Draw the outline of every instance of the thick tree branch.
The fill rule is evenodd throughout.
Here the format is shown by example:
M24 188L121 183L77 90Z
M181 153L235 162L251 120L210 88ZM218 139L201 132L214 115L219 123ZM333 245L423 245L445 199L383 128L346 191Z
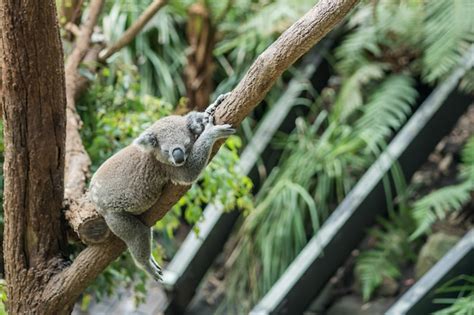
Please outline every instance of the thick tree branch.
M76 111L75 104L78 86L76 82L80 81L79 66L89 50L91 37L94 28L97 23L103 4L104 0L92 0L89 7L89 13L85 23L80 30L80 35L77 40L75 48L67 60L65 68L66 86L67 112L66 144L65 181L65 198L73 200L77 200L83 195L86 189L86 181L91 163L88 155L82 143L79 131L81 127L82 122Z
M154 0L140 16L124 33L120 39L115 43L103 50L99 55L99 61L103 62L107 60L111 56L118 51L129 44L137 35L144 27L155 14L166 4L167 0Z
M280 75L292 64L340 22L355 5L359 0L322 0L280 36L280 38L261 54L250 68L246 75L232 93L216 111L216 122L221 123L230 123L237 126L262 99ZM45 290L45 298L52 300L59 296L74 298L112 261L119 256L125 247L122 241L112 235L106 242L88 247L80 253L71 265L52 279L51 283L58 282L63 286L55 286L51 284L49 290ZM149 226L163 217L167 212L189 188L188 186L179 186L168 184L165 188L160 199L142 218Z

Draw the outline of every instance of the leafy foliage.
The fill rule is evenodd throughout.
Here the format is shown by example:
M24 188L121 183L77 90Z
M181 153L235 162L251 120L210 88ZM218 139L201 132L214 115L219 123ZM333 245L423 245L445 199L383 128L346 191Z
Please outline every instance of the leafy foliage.
M176 103L181 95L185 95L185 86L181 73L186 61L185 51L186 45L180 26L184 23L183 12L172 5L167 5L159 10L155 16L148 22L144 30L135 37L131 44L121 50L109 59L110 75L109 84L114 82L117 71L125 71L129 74L139 73L138 78L140 85L140 93L144 94L156 95L166 101ZM115 42L123 33L139 16L151 2L151 0L136 2L125 0L109 2L110 9L104 11L107 12L102 19L102 29L108 42Z
M473 32L471 19L473 6L467 1L440 0L435 3L419 1L379 1L374 5L360 5L349 20L350 33L336 51L336 55L340 60L336 66L341 73L350 79L343 83L339 96L340 100L336 107L353 100L353 107L347 107L349 115L361 107L361 95L365 95L364 86L358 83L381 77L387 71L402 73L407 77L421 75L426 82L433 82L447 75L456 66L472 40ZM392 224L382 223L380 227L372 230L376 243L373 249L363 252L357 260L355 273L361 280L364 300L368 300L386 276L395 280L400 275L399 268L405 263L411 260L410 256L397 251L397 247L405 249L407 253L413 253L413 245L409 241L410 237L414 238L426 232L434 221L443 217L450 211L459 210L470 198L469 193L473 188L469 180L463 180L457 185L444 188L429 195L413 203L410 207L400 206L399 213L391 213ZM383 147L384 140L399 123L395 115L382 117L381 114L396 108L399 113L406 114L410 109L405 100L392 98L377 100L377 94L370 100L374 111L359 123L367 128L361 128L362 136L374 152L379 152ZM395 93L409 93L405 84L399 77L386 84L387 90L379 89L380 97ZM466 76L463 81L464 90L469 90L472 83L472 77ZM395 217L406 223L398 225ZM472 152L472 147L464 152Z
M474 137L471 137L463 150L462 157L463 162L460 177L461 183L441 188L432 192L415 202L413 206L413 216L417 223L417 228L412 235L413 239L427 232L435 221L444 219L448 213L461 210L465 204L471 200L471 193L474 189Z
M413 215L417 223L417 229L412 233L412 238L415 238L427 232L432 225L434 223L438 220L443 220L448 213L461 210L463 207L471 198L470 194L473 189L472 183L465 182L460 184L441 188L431 193L416 201L413 206Z
M425 50L422 61L423 63L423 73L427 81L431 82L440 79L450 72L459 62L471 43L474 42L474 28L472 18L474 15L474 4L469 0L442 0L428 3L425 7L426 11L425 19L424 38L422 42Z
M6 283L4 279L1 279L0 282L0 315L6 315L8 314L6 308L7 296L6 287Z
M383 140L382 136L388 137L407 119L410 107L414 104L417 94L413 86L414 82L408 77L400 75L391 75L384 79L370 81L372 87L364 95L364 105L350 114L342 106L329 113L322 111L310 125L302 119L297 119L297 129L286 140L283 161L278 169L274 170L257 196L256 206L245 220L238 234L239 241L228 261L229 273L227 280L227 308L236 307L235 313L243 313L265 292L269 289L308 241L308 236L317 232L321 221L325 219L336 204L342 200L355 183L357 179L370 165L375 158L374 151L369 147L372 143L364 131L379 132L387 130L377 141L379 145ZM391 105L390 110L378 111L377 106ZM334 97L329 97L323 101L335 103ZM231 301L246 301L236 306ZM335 95L329 92L325 95ZM374 121L377 115L378 121Z
M471 201L471 193L474 189L474 137L471 137L466 144L462 154L462 164L460 168L460 183L438 189L415 201L407 208L402 206L398 213L392 213L389 220L371 231L375 234L376 243L375 247L362 253L357 259L355 273L360 277L364 300L369 300L373 293L381 284L384 276L393 279L398 279L400 275L400 267L404 264L413 260L414 249L418 245L412 241L423 235L428 233L431 226L438 220L442 220L450 213L461 210L467 202Z
M444 293L456 293L459 295L455 298L438 298L434 299L434 303L448 305L444 308L434 313L434 315L470 315L474 314L474 276L470 275L461 275L451 279L435 292L439 294Z
M274 283L300 250L306 243L308 236L317 232L319 224L350 189L357 179L383 149L385 143L405 122L417 97L414 78L421 76L427 82L432 82L449 73L458 62L451 63L453 57L439 58L433 50L437 43L430 34L437 31L450 32L455 15L447 11L437 30L433 29L433 22L442 11L436 8L426 9L432 4L420 1L379 1L358 6L348 22L351 31L336 50L338 77L341 84L337 90L326 89L318 102L331 110L321 111L313 123L299 120L297 130L286 140L284 157L277 170L273 172L258 195L256 207L245 220L238 233L239 242L228 260L229 275L227 279L227 307L232 308L232 301L240 301L240 305L234 306L237 313L245 311ZM385 277L396 278L400 275L399 269L401 265L414 257L415 244L407 241L418 225L406 203L400 202L399 207L403 209L391 215L394 222L381 221L381 228L371 231L377 243L374 249L361 255L358 262L357 272L362 282L365 300L369 298ZM460 55L464 52L465 40L469 35L463 27L455 28L456 36L447 44ZM398 198L404 198L403 185L397 187ZM447 0L440 0L443 6L458 6ZM389 207L393 208L391 193L387 192ZM397 181L401 182L402 173L394 171ZM467 13L458 24L468 22ZM312 210L317 210L317 220L313 220ZM466 75L466 87L471 84ZM427 62L437 58L438 62ZM307 199L306 194L313 198Z
M368 301L375 291L382 283L384 278L397 279L401 276L400 266L409 261L413 261L416 257L413 243L407 241L409 236L410 230L413 229L414 223L413 219L409 214L408 209L405 209L399 213L390 215L389 220L379 219L381 226L371 229L370 234L376 243L373 249L363 252L357 259L355 269L355 273L360 280L362 291L364 301Z

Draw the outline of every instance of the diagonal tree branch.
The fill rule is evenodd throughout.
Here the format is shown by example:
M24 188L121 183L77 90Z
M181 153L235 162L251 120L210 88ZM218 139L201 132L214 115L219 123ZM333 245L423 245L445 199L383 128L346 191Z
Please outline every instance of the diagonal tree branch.
M245 76L231 94L217 110L215 115L217 123L229 123L237 126L264 97L279 76L292 64L305 53L341 21L356 4L359 0L322 0L305 15L295 23L258 57ZM51 279L44 296L46 301L65 297L75 299L84 288L112 261L118 257L125 248L124 243L112 234L106 242L96 245L89 246L81 252L71 265ZM165 188L160 199L142 218L149 226L163 217L167 212L190 187L168 184ZM218 151L218 145L214 151Z
M144 27L157 12L166 4L167 0L154 0L146 9L134 23L127 29L119 40L115 43L101 51L99 55L99 61L103 62L107 60L111 56L118 51L129 44L137 35Z

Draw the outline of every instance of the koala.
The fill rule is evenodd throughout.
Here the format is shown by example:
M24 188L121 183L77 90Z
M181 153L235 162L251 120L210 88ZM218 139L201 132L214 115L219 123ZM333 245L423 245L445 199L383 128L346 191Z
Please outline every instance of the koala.
M157 121L134 140L132 144L118 152L103 163L95 173L91 179L89 196L91 201L96 207L97 211L102 215L111 231L125 242L137 266L143 269L156 280L161 280L162 272L160 267L151 254L151 247L152 235L151 229L140 221L137 216L146 211L159 199L165 184L169 181L179 184L190 184L194 182L208 163L212 147L216 140L227 137L236 132L230 125L214 125L213 118L214 109L224 100L227 94L221 96L203 112L192 112L184 116L170 116L162 118Z

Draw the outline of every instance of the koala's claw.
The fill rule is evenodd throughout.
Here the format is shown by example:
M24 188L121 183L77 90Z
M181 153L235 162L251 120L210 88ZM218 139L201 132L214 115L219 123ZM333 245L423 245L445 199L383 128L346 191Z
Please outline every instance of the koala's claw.
M234 129L230 124L225 124L223 125L217 125L213 126L213 131L215 132L216 138L224 138L229 136L235 133L236 131L235 127Z
M227 98L231 93L231 92L227 92L227 93L219 95L215 102L217 107L219 105L226 99L224 98Z
M151 257L150 261L152 277L153 277L155 281L160 282L162 282L163 278L162 280L163 273L161 268L156 261L152 258Z

